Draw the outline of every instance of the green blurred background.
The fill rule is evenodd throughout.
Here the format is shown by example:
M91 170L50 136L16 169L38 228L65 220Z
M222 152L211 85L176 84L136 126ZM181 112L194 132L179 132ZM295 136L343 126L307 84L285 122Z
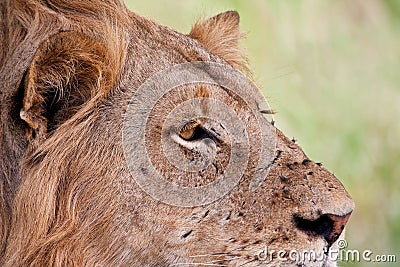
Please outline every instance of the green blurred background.
M312 160L320 161L341 180L355 200L356 206L347 228L348 249L370 249L375 254L396 254L398 263L341 262L340 266L399 266L400 258L400 49L400 0L367 0L329 1L233 0L177 0L173 1L153 0L143 1L127 0L127 5L131 10L184 33L189 33L192 24L198 19L211 16L226 10L238 10L241 16L241 28L247 35L243 44L255 77L273 109L278 112L275 118L278 127L290 137L295 137Z

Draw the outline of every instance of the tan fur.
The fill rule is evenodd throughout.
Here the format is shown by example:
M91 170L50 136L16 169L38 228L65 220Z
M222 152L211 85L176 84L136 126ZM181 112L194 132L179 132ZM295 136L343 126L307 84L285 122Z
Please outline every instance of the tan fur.
M198 21L192 28L189 35L193 38L197 40L211 52L221 57L238 69L246 72L248 71L247 60L239 46L239 42L243 35L242 34L239 29L239 14L235 11L230 11L221 14L209 19Z
M351 198L338 180L320 165L309 160L299 147L277 130L277 150L271 169L261 186L254 193L248 189L256 164L261 142L256 120L251 110L241 98L214 85L192 85L175 88L159 100L161 105L152 110L146 130L149 146L148 155L160 172L171 171L167 159L161 154L160 125L167 114L183 101L192 98L212 98L229 104L248 128L250 144L250 158L244 177L230 193L214 203L192 208L181 208L160 203L142 190L129 173L122 150L122 126L127 105L136 89L154 73L188 61L210 61L222 64L228 63L242 70L246 67L238 45L240 36L238 24L239 18L237 12L227 12L195 25L190 36L178 33L128 11L120 1L67 1L57 0L35 1L11 0L0 3L0 23L1 27L0 82L0 144L0 266L170 266L176 264L203 266L214 264L224 266L260 266L254 254L268 245L272 249L313 249L319 251L331 246L341 231L342 224L329 227L337 218L347 219L354 206ZM227 164L230 149L229 142L221 142L212 170L207 170L192 177L170 176L167 180L185 186L202 185L216 178ZM187 147L182 146L182 152L190 158L194 155ZM305 266L322 266L321 262L307 262ZM208 127L204 122L198 121L195 127ZM279 266L274 259L267 266Z
M71 32L64 32L51 37L42 44L38 49L26 74L24 99L22 107L23 120L30 126L30 131L35 132L36 138L31 138L41 142L44 138L50 128L56 128L73 115L84 103L98 95L103 95L109 92L120 73L121 65L119 58L113 59L112 49L107 47L87 36ZM50 122L45 114L51 112L55 110ZM109 38L118 38L119 36L110 35Z
M65 106L57 112L60 114L52 119L61 120L53 123L61 123L70 117L82 103L90 98L95 99L106 94L119 77L124 63L127 37L122 30L121 24L127 23L128 16L122 2L116 1L93 1L89 2L79 1L70 6L67 1L51 1L44 3L37 1L17 1L2 1L1 6L1 38L0 68L1 78L1 116L2 122L0 126L1 134L0 139L2 147L1 154L1 196L0 223L3 229L0 233L1 241L0 252L4 249L9 229L10 204L12 200L19 182L19 162L15 163L15 158L20 158L26 149L26 141L21 138L26 130L30 136L35 130L43 138L47 133L47 122L43 116L44 110L44 95L37 93L42 89L46 95L46 88L52 87L55 98L49 100L57 102L64 97L74 101L75 96L82 98L78 103L66 104L65 98L61 101ZM18 107L14 104L16 99L22 97L21 92L16 90L22 85L26 86L23 106ZM67 40L64 46L49 40L60 39L61 34L67 37L75 34L74 40ZM26 129L21 128L20 122L15 121L21 107L25 107L19 115L30 127ZM14 121L10 121L8 117L10 111L14 113ZM41 138L34 139L28 138L34 143L38 143ZM80 88L73 88L79 80ZM47 54L48 50L53 50L53 55ZM27 71L27 66L33 60L31 66ZM87 82L81 84L83 78ZM35 52L37 57L32 59ZM81 60L86 59L86 64ZM22 79L24 72L26 77ZM67 31L71 33L60 33Z

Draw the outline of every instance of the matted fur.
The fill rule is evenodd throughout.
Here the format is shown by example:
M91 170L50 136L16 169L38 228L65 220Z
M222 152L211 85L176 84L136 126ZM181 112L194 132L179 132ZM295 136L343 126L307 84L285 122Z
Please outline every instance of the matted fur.
M0 49L0 103L1 118L0 131L0 266L168 266L176 264L239 266L259 266L254 253L268 245L273 249L312 249L320 251L333 246L354 206L351 198L338 180L320 165L310 161L298 146L277 130L277 152L269 173L262 185L254 193L248 190L252 172L256 166L252 152L248 169L239 185L221 199L211 204L190 208L175 207L158 202L142 191L131 177L123 155L121 131L126 107L135 90L151 75L179 63L194 61L209 61L230 65L242 70L247 68L238 44L240 36L238 13L230 11L196 24L189 35L181 34L128 11L121 1L40 0L32 1L11 0L0 3ZM194 95L232 101L231 94L210 86L203 87L186 88L188 95L193 89ZM249 119L250 151L256 151L261 144L254 126ZM168 97L169 105L174 105L182 99L178 92ZM149 121L149 126L159 130L157 122L160 114L155 114ZM237 113L246 118L248 109L240 108L237 100ZM158 143L157 135L148 132L150 142ZM307 266L321 266L321 263L307 262ZM272 261L268 266L278 266L279 262ZM177 182L176 177L170 177L171 182ZM162 168L163 160L157 162ZM332 266L327 261L324 266Z

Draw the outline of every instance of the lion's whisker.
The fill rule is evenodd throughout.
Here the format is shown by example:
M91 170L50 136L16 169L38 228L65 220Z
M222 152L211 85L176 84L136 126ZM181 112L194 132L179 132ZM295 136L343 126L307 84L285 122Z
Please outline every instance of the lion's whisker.
M192 255L188 256L192 258L199 257L211 257L211 256L213 257L226 255L226 253L215 253L211 254L206 254Z
M229 265L221 264L208 263L204 263L198 262L200 263L177 263L169 265L171 266L198 266L202 265L207 266L222 266L224 267Z
M250 260L246 262L245 262L242 264L237 267L240 267L253 262L257 260L258 259L253 259L251 260Z

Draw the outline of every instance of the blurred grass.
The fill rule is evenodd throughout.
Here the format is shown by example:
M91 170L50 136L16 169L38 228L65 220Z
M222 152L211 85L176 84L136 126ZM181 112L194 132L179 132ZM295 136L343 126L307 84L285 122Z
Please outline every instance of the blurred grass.
M238 10L241 16L241 26L247 37L243 42L256 78L273 109L279 112L276 116L277 125L290 137L294 136L309 156L316 161L323 161L324 165L338 176L354 198L357 205L347 228L348 249L370 249L376 254L395 254L400 263L400 58L400 1L395 0L311 1L250 0L246 1L233 0L219 1L211 0L139 1L127 0L128 7L138 13L184 33L189 32L191 26L198 18L211 16L226 10ZM340 266L374 266L378 263L341 263ZM393 264L380 264L380 266L398 266L398 262Z

